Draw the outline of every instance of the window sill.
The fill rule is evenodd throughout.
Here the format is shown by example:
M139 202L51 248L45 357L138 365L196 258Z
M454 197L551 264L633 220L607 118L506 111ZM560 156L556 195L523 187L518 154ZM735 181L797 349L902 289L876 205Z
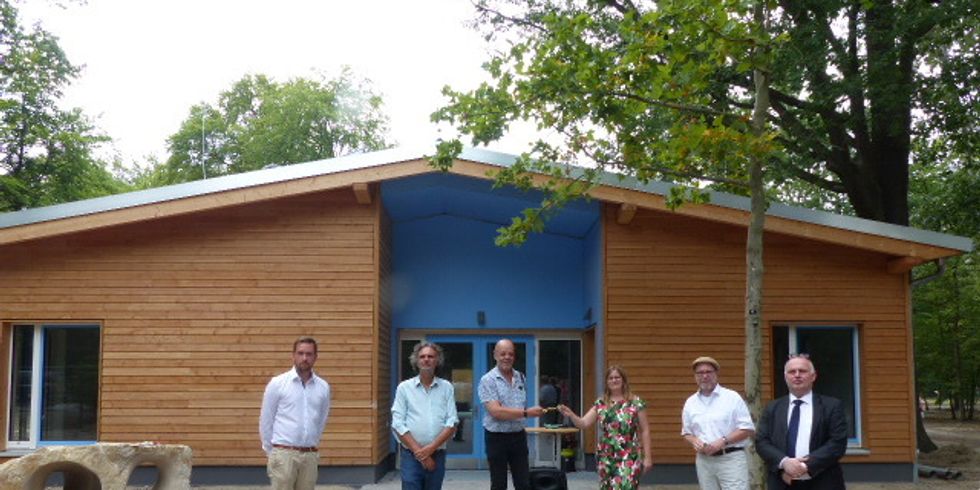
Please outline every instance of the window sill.
M847 456L868 456L872 453L869 449L861 447L847 447L845 454Z

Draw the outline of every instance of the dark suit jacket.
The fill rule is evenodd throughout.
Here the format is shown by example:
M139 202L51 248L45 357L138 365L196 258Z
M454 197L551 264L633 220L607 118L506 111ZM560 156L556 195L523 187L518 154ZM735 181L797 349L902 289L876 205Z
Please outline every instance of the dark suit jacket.
M848 426L844 415L842 402L838 399L813 393L813 416L810 443L809 459L806 464L811 478L812 489L840 490L845 488L843 476L839 461L844 454L847 446ZM755 444L757 452L766 462L768 487L771 490L790 488L782 481L779 463L786 455L786 440L789 400L788 396L770 402L765 409L758 427Z

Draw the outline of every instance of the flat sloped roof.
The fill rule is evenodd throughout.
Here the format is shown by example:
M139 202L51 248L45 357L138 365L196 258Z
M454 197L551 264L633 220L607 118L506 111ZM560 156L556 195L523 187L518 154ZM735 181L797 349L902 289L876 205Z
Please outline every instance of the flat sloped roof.
M4 233L21 227L100 214L264 186L348 174L357 182L374 182L392 178L384 172L370 172L383 166L405 162L424 162L427 157L425 149L398 148L272 168L150 189L14 212L0 214L0 244L48 235L41 233L22 238L10 237L4 238ZM767 216L836 229L926 245L962 252L973 251L973 240L963 237L815 210L774 203L769 206ZM662 196L667 195L672 184L661 182L642 183L633 178L605 172L601 178L601 187ZM463 151L458 160L498 167L508 167L516 161L516 156L483 149L470 148ZM711 192L711 202L704 206L749 212L749 198L720 192ZM419 167L404 171L403 175L416 175L435 170ZM234 199L217 202L214 207L236 204ZM263 198L280 197L272 193ZM103 223L99 226L106 226L114 223Z

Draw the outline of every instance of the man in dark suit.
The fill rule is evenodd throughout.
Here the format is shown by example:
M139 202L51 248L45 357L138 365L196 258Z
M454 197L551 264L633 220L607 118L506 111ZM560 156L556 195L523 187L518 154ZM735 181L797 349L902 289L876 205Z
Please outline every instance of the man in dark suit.
M769 403L765 409L757 431L756 450L766 463L768 471L767 480L769 490L786 489L836 490L845 488L842 470L838 462L845 453L847 442L848 428L841 400L813 393L812 388L817 376L813 363L806 357L794 356L785 364L784 375L790 394Z

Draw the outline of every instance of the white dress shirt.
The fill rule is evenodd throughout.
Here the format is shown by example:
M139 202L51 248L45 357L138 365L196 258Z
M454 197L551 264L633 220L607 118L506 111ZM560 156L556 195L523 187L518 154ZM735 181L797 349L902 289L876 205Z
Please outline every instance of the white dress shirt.
M809 454L809 443L811 436L813 416L813 397L811 391L802 397L798 398L790 393L789 398L789 405L787 415L787 427L792 414L794 405L794 401L798 399L804 401L800 406L800 418L796 443L795 458L801 458Z
M702 395L699 391L689 397L685 403L682 413L682 428L681 435L692 435L705 442L711 442L722 438L737 429L754 431L755 427L747 407L741 396L735 391L716 385L715 389L708 396ZM729 447L745 447L749 441L746 439L730 445Z
M304 384L294 368L271 379L265 390L260 416L259 431L263 450L267 453L271 452L275 444L298 447L318 447L329 413L331 396L329 384L314 373L309 381Z

